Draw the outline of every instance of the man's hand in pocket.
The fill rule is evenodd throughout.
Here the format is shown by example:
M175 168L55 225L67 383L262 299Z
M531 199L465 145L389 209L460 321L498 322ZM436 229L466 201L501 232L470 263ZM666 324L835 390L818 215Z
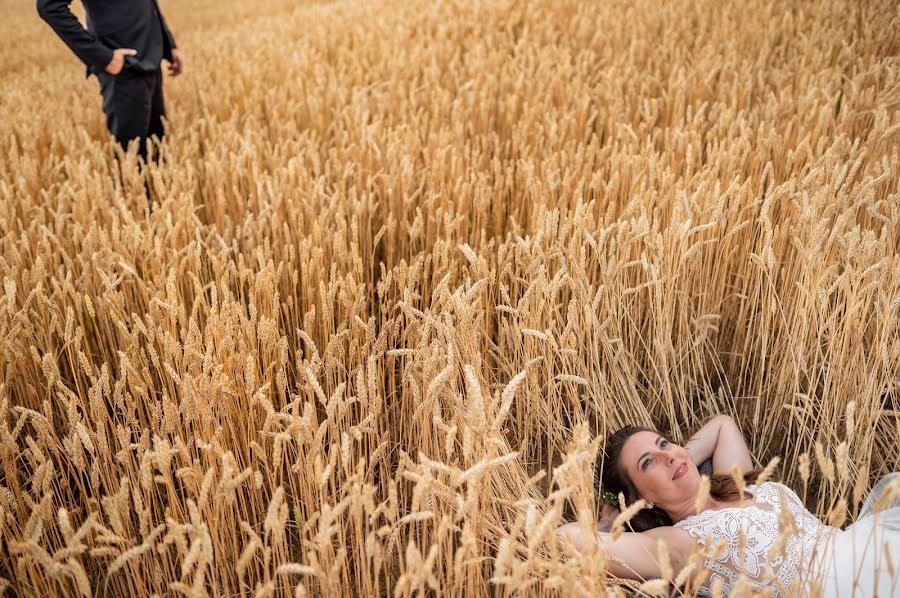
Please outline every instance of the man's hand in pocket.
M120 48L113 51L113 56L109 63L105 68L106 72L114 76L119 74L122 70L124 68L126 56L134 56L138 53L135 49L125 48Z

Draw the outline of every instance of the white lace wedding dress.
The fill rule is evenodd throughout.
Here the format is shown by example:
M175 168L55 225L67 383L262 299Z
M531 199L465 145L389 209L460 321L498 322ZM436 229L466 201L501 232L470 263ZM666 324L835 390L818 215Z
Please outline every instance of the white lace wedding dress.
M807 510L798 496L789 487L773 482L748 486L747 490L754 498L742 507L705 511L677 522L675 526L686 531L707 549L705 565L710 574L702 588L709 593L714 584L719 584L727 597L743 577L754 589L774 596L819 595L830 598L871 597L889 598L900 597L900 501L896 500L886 509L874 514L873 508L876 498L898 474L891 474L874 487L856 522L844 530L826 525ZM784 546L777 546L783 507L787 509L795 526L794 532L784 538Z

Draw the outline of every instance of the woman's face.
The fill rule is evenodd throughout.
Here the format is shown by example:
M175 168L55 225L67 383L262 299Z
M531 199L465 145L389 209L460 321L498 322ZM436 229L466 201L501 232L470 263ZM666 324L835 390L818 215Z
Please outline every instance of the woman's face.
M656 432L642 431L634 434L627 440L620 455L620 465L634 484L641 497L668 511L672 510L694 500L699 488L699 471L684 448L671 442Z

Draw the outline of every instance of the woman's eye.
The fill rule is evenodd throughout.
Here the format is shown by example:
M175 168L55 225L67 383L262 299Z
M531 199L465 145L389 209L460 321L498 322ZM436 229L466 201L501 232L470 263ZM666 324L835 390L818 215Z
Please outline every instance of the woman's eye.
M660 448L664 448L670 443L666 440L662 440L660 444Z
M642 470L646 470L649 465L651 460L649 459L647 459L642 462L641 467Z

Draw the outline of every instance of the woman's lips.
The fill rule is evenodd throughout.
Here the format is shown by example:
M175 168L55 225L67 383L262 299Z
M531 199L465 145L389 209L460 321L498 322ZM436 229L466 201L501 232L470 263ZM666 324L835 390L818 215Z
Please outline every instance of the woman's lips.
M685 462L683 462L676 468L672 480L676 480L684 476L687 472L687 466Z

